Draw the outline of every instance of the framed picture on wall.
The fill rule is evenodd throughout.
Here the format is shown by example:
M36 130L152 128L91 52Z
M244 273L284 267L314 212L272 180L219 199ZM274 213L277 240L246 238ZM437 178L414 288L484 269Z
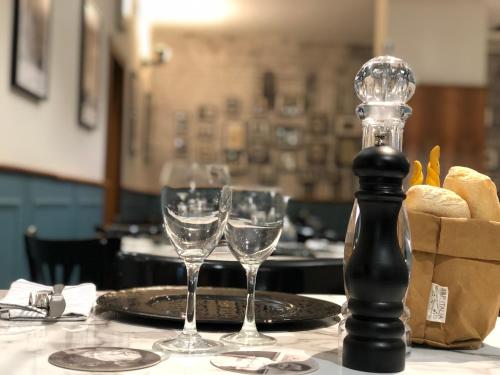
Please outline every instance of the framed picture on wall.
M361 138L339 138L337 141L336 156L337 164L341 167L350 167L354 158L361 148Z
M227 116L232 117L237 117L240 115L241 111L241 101L236 97L228 97L226 101L226 112Z
M274 166L272 165L263 165L258 169L258 173L257 178L259 183L266 186L275 186L278 180L278 174Z
M152 158L151 141L152 128L153 114L153 99L151 93L146 93L144 97L144 122L143 141L143 145L142 149L143 153L143 160L144 164L150 164Z
M246 145L246 133L245 124L240 121L228 121L224 128L224 138L225 148L231 150L235 150L240 151L244 149Z
M198 138L205 139L213 139L215 136L215 124L211 122L200 122L198 125L198 130L197 135L198 133Z
M241 175L246 172L246 161L244 152L240 150L235 150L225 149L224 152L224 162L229 166L230 172L232 176Z
M294 117L301 116L304 112L304 105L305 105L303 97L297 94L284 94L279 97L279 107L281 115L288 117Z
M198 109L198 117L201 122L214 122L217 116L217 109L216 107L212 105L204 104L205 105L200 105Z
M247 147L248 161L253 164L266 164L270 163L270 150L268 144L260 143L249 143Z
M247 124L247 128L248 138L252 143L257 141L264 140L268 142L271 137L271 126L269 122L266 118L253 118L248 120Z
M137 76L135 72L130 72L128 76L126 93L127 101L126 115L127 129L127 149L129 157L134 157L136 153L136 130L138 117L137 110L137 106L136 97L138 90L138 82Z
M174 138L174 154L175 158L182 159L183 159L187 158L188 154L188 142L186 138L182 136L179 135Z
M82 4L81 33L80 74L79 118L79 123L86 128L92 129L97 126L100 109L101 95L100 89L102 56L101 55L102 29L102 21L97 8L93 1L89 0L84 0Z
M328 145L324 144L318 144L314 143L316 144L311 144L307 145L307 161L309 165L313 165L322 166L326 165L327 159L328 149Z
M319 113L311 116L309 120L309 130L311 134L319 136L325 136L329 133L328 120L326 114Z
M48 96L48 88L49 78L48 74L49 58L49 43L52 8L52 0L16 0L14 3L14 18L12 68L11 83L16 88L36 99L46 99Z
M484 165L485 165L487 170L489 171L493 171L498 169L499 167L499 154L497 148L493 147L487 147L485 151L485 161Z
M276 146L280 149L286 149L290 150L298 148L300 144L301 136L301 131L298 127L291 125L277 125L275 128L275 142Z
M279 164L280 172L289 173L295 173L297 170L297 154L294 152L281 152L279 156Z
M178 111L174 113L174 115L175 131L177 135L182 134L186 134L188 133L189 123L189 117L187 112L183 111Z
M362 133L362 127L360 121L356 116L350 115L340 115L336 118L335 125L335 132L337 136L344 137L361 137Z
M206 142L198 142L198 143L195 150L195 160L200 163L212 163L216 161L219 150L216 150L213 144Z

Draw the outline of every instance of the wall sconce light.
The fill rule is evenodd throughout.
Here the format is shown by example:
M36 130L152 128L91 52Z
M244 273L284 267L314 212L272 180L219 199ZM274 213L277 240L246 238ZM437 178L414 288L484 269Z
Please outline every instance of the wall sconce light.
M162 44L159 44L155 46L152 59L143 59L141 64L145 67L148 66L156 66L166 64L171 61L173 54L173 50L169 47Z

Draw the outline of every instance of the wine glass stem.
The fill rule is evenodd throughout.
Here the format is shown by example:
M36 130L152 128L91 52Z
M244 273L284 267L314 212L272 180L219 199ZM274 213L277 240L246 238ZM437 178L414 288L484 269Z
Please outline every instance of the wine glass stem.
M188 289L185 320L183 331L183 334L188 335L193 335L197 334L196 321L196 291L198 279L199 271L202 263L198 263L186 262L187 274L188 285Z
M245 319L242 327L242 331L253 332L257 332L255 320L255 287L257 274L259 265L245 265L244 267L246 271L247 279L247 302L246 306Z

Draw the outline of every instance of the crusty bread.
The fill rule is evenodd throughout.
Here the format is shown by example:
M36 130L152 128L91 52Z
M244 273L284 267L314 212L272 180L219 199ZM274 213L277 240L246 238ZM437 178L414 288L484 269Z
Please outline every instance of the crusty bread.
M485 220L500 221L500 206L497 194L497 190L495 185L489 177L474 170L466 167L455 166L450 169L444 181L443 187L455 192L467 202L471 213L471 217Z
M471 216L468 205L465 200L452 191L438 187L427 185L414 185L408 189L405 204L408 210L416 211L430 214L441 217L470 218Z

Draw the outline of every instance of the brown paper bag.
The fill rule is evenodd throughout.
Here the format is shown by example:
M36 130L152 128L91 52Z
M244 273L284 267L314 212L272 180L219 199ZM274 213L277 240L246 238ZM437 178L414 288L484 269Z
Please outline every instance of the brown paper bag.
M483 340L493 330L500 308L500 223L474 219L442 218L418 212L409 212L413 252L413 260L409 291L407 302L411 315L409 322L412 330L412 342L443 348L460 348L475 349L480 347Z

